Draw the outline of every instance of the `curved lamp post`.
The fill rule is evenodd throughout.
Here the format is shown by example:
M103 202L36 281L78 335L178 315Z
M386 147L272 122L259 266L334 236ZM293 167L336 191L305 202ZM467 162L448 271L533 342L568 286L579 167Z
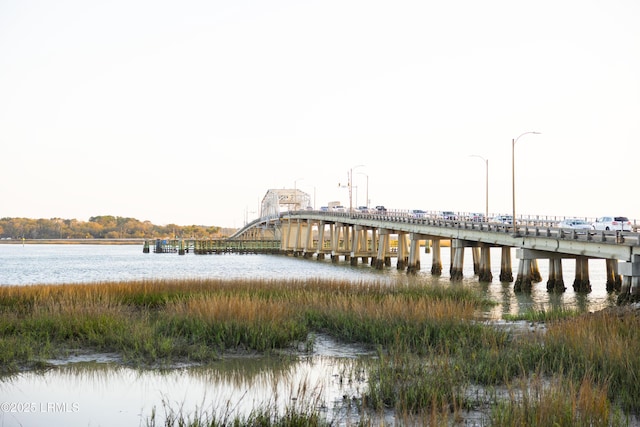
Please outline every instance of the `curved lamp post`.
M514 235L518 235L517 223L516 218L516 213L515 190L515 145L520 138L525 135L530 134L540 134L540 132L534 131L530 131L521 134L516 138L512 140L512 209L513 207L512 216L512 220L514 231Z

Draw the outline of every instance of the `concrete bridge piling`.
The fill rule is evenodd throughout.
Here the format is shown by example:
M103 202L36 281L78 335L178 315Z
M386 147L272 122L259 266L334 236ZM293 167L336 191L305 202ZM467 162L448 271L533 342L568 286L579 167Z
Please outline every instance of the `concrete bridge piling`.
M442 273L442 267L441 250L440 239L432 239L432 261L431 274L439 277Z

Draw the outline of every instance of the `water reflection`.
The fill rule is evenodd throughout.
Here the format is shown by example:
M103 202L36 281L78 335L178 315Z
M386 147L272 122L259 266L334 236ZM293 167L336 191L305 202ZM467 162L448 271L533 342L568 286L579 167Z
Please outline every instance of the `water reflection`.
M288 407L319 409L330 419L344 419L355 415L344 411L343 399L360 398L366 384L365 365L372 355L368 349L341 345L324 336L319 336L314 354L299 357L287 356L229 358L205 367L186 367L168 370L136 370L116 363L91 360L76 362L58 366L45 372L25 372L0 381L0 402L15 402L17 406L0 411L0 426L36 425L61 426L113 425L145 425L155 411L156 425L162 425L165 415L177 413L189 417L204 413L215 416L219 419L231 419L237 415L246 416L256 409L265 408L282 412ZM336 353L342 349L340 358Z

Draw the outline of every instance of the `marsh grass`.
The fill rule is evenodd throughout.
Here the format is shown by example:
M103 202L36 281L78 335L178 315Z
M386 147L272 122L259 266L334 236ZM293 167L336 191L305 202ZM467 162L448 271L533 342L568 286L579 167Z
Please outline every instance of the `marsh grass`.
M625 410L640 411L640 376L640 319L637 310L615 313L606 311L590 314L559 322L550 323L545 338L546 350L544 360L545 366L566 372L575 382L588 375L598 385L607 384L608 397L620 403Z
M546 322L576 317L582 313L579 311L574 309L560 308L555 308L550 310L531 308L521 314L515 315L507 314L503 315L503 319L510 321L520 321L522 320L532 322Z
M536 374L526 378L520 378L510 382L508 399L501 401L492 409L489 419L492 426L574 426L578 427L585 426L601 427L626 425L627 421L620 410L613 407L608 397L608 384L594 385L593 379L588 376L583 377L581 381L576 381L561 374L556 374L549 380L545 380Z
M487 302L469 291L447 291L443 288L410 286L392 287L386 284L329 280L218 280L191 279L83 284L12 286L0 287L0 358L5 374L39 360L56 357L75 350L119 353L127 363L153 365L174 363L178 361L206 362L217 359L226 351L266 352L289 347L304 341L312 330L328 331L338 338L368 344L390 345L399 330L416 351L442 338L439 325L449 322L463 325L464 319L471 319L478 308Z
M480 314L490 303L469 288L449 286L390 285L386 283L327 280L225 280L190 279L86 284L14 286L0 287L0 360L2 373L9 374L20 369L42 366L47 360L78 352L117 352L125 363L144 366L169 366L178 362L210 363L228 352L266 353L298 348L318 331L348 343L359 343L379 349L379 357L368 369L369 386L360 403L362 410L382 411L393 410L398 418L436 425L457 422L464 411L483 405L470 396L469 388L507 386L524 398L497 399L490 404L497 409L491 414L496 425L520 424L548 425L549 420L578 412L589 425L600 425L600 420L609 420L614 425L625 425L616 414L618 408L633 413L640 411L640 317L634 312L581 314L566 311L530 312L528 320L546 322L545 334L517 336L477 321ZM232 425L323 425L311 408L270 417L273 408L265 408ZM219 417L200 414L193 423L177 411L171 425L219 425ZM527 383L519 383L518 378L527 378Z

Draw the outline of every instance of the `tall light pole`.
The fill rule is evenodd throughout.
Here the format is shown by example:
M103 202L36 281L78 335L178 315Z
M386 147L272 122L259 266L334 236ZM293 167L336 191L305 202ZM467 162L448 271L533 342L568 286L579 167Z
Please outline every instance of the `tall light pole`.
M349 210L350 214L353 210L352 201L352 180L353 170L366 165L358 165L350 168L348 179L349 195Z
M516 213L515 190L515 145L520 138L525 135L530 134L540 134L540 132L534 131L530 131L521 134L516 138L512 140L512 209L513 207L512 214L512 221L514 229L514 234L517 235L518 233L517 228Z
M369 178L367 174L361 172L357 173L363 175L366 177L366 204L365 202L367 209L369 206Z
M476 157L482 159L485 163L486 168L485 179L485 221L489 221L489 208L488 210L489 202L489 160L479 155L471 155L471 157Z

